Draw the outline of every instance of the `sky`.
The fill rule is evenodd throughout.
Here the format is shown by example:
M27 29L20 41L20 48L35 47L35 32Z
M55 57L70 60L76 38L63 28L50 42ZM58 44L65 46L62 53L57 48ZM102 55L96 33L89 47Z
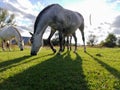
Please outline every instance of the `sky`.
M98 39L98 41L104 40L109 33L113 33L117 36L120 36L120 0L0 0L0 7L6 9L12 14L12 13L16 15L15 20L18 27L20 27L22 34L27 35L29 36L28 31L33 32L33 28L35 20L37 16L40 12L42 10L47 6L54 3L60 4L63 7L70 10L76 11L82 14L85 20L85 38L88 39L88 36L91 34L96 35ZM78 43L82 44L81 39L81 34L78 29L76 32L77 32ZM50 30L50 28L47 29L43 38L47 38ZM90 25L89 17L91 14L91 20L92 24Z

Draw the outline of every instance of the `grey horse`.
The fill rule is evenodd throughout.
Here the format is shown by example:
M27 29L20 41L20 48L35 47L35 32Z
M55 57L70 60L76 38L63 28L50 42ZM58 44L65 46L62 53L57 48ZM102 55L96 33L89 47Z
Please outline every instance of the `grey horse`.
M78 28L81 32L82 38L84 46L84 51L86 52L85 42L84 33L84 19L82 15L80 13L76 12L66 9L61 6L57 4L53 4L51 5L50 5L43 9L39 14L36 19L34 26L34 32L31 39L32 43L31 50L31 55L37 55L37 54L39 50L42 46L42 38L45 31L48 26L52 27L51 28L51 32L49 38L48 36L48 41L50 45L50 46L54 53L56 52L56 50L53 46L50 40L53 35L56 31L57 29L59 32L59 37L60 47L59 52L60 54L63 50L63 41L65 36L69 36L74 33Z

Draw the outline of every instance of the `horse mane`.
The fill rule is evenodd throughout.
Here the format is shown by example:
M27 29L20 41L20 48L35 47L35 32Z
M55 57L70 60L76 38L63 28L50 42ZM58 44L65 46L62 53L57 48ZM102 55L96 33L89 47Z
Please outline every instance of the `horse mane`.
M22 37L20 33L17 28L13 26L13 27L17 32L20 37L20 40L22 40Z
M41 11L36 18L36 20L34 26L34 34L36 32L36 28L39 21L39 18L44 14L42 13L46 13L44 12L53 6L55 5L59 5L57 4L52 4L48 6Z

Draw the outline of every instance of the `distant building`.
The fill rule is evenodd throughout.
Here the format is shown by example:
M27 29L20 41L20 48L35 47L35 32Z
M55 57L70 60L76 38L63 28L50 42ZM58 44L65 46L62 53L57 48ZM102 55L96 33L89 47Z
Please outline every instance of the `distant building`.
M30 44L30 37L22 37L24 41L25 46L26 45Z

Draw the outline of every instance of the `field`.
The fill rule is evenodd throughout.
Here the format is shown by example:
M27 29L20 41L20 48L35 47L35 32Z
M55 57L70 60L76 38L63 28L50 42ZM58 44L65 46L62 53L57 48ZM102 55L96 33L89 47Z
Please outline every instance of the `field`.
M79 47L77 52L76 54L72 51L70 52L66 50L62 55L52 54L51 48L45 47L40 50L37 56L30 56L30 50L31 49L27 48L23 51L20 51L16 49L10 52L7 51L5 52L0 51L0 90L120 90L120 48L87 48L87 53L84 53L82 47Z

